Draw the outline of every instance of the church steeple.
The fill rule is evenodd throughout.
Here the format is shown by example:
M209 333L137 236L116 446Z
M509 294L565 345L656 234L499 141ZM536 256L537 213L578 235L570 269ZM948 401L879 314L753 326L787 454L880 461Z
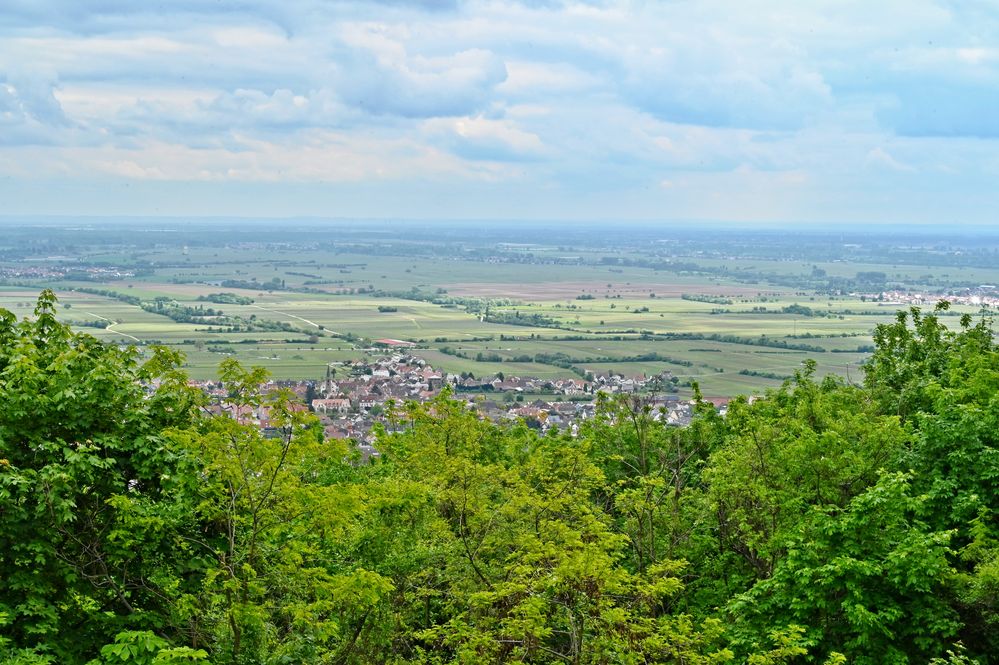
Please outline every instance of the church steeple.
M324 397L328 397L332 393L336 392L336 387L334 381L335 372L332 368L330 363L327 363L326 370L326 375L324 380L321 385L321 391Z

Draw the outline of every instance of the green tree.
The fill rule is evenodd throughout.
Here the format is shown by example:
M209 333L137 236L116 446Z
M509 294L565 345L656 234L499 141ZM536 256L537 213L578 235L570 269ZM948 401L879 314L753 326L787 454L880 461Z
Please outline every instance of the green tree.
M354 491L331 482L346 463L347 451L340 443L324 442L317 419L287 390L265 390L267 375L262 368L246 370L230 358L220 365L220 377L229 394L221 406L225 415L204 421L199 429L173 432L173 443L201 461L201 481L193 487L195 511L202 533L187 539L193 547L213 559L198 590L178 599L175 612L189 625L188 640L208 647L214 663L318 662L323 658L346 662L372 613L392 587L389 581L376 573L340 559L340 538L350 527L357 509ZM239 422L252 413L266 418L272 430L268 434L252 423Z
M716 516L718 544L724 550L734 554L757 580L769 577L786 550L786 538L812 506L846 506L850 500L875 483L881 469L891 467L907 438L895 418L876 414L861 389L845 386L830 377L818 384L810 377L815 365L810 365L792 382L752 404L743 399L731 402L725 423L726 441L712 456L704 476L711 513Z
M143 364L136 349L106 345L87 335L75 334L56 320L56 298L50 290L41 293L32 319L18 322L11 313L0 309L0 573L0 615L5 617L3 632L9 648L34 648L61 663L80 663L126 627L165 629L170 611L167 588L183 584L188 561L182 546L173 538L172 526L187 519L170 501L159 502L182 483L186 461L169 448L161 434L168 428L188 428L195 419L199 393L188 388L176 355L158 347Z
M111 665L119 663L526 663L896 663L985 661L999 649L999 485L999 360L989 320L964 317L954 332L916 309L879 328L864 388L816 378L814 362L760 400L734 399L724 419L695 392L694 421L686 428L669 427L651 402L631 397L600 399L596 416L576 436L487 421L445 392L429 404L390 404L376 443L380 455L366 461L342 442L324 441L318 420L288 392L272 387L265 371L226 360L219 369L226 396L214 404L188 386L177 354L105 345L56 321L54 294L42 292L33 318L21 321L0 309L0 664Z
M913 490L926 497L924 508L925 519L934 529L954 531L953 544L956 553L952 560L959 573L953 604L960 610L964 627L960 636L971 654L987 655L999 651L999 506L999 351L996 347L991 319L984 314L977 321L967 314L961 317L957 330L946 328L938 315L949 307L941 302L929 316L914 308L907 314L901 312L894 323L880 326L875 334L876 350L866 372L866 385L885 411L900 413L913 432L912 444L902 451L900 468L913 470Z
M665 412L641 396L618 396L611 398L600 395L597 404L597 417L584 425L583 434L590 442L595 460L607 478L606 489L597 499L615 519L617 529L628 537L633 564L639 572L662 561L678 558L689 552L690 525L697 517L694 513L699 507L691 502L688 490L699 486L701 472L709 455L721 442L721 422L713 406L698 400L694 422L687 429L666 425Z
M908 477L903 474L886 474L877 483L841 507L831 504L813 506L793 527L783 542L786 550L769 577L763 579L729 605L733 638L748 649L758 648L757 639L770 626L802 625L813 656L828 657L839 651L853 664L920 663L944 651L961 627L956 612L948 605L946 589L951 573L948 557L951 533L932 531L918 519L924 499L912 496Z
M720 644L721 626L717 621L696 622L689 616L667 612L670 599L682 590L682 562L664 561L638 574L622 565L628 538L614 532L613 523L592 498L605 490L605 476L593 462L588 444L561 435L541 436L524 425L504 429L483 421L446 395L425 408L411 404L402 416L411 428L381 441L401 477L421 480L436 508L432 533L438 564L411 581L428 600L423 629L414 632L414 654L432 662L519 662L523 663L676 662L710 663L727 661L732 655Z

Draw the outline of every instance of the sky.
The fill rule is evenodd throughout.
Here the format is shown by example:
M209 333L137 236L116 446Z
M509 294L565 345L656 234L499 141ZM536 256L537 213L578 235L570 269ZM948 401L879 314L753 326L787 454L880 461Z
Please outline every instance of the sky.
M997 224L999 207L999 3L989 0L807 0L633 0L386 0L359 2L348 0L4 0L0 9L0 215L128 215L476 219L617 220L808 223Z

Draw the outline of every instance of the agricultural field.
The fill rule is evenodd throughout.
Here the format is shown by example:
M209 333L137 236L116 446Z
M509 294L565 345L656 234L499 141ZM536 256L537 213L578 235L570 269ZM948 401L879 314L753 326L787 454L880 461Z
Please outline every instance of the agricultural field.
M211 378L224 357L264 366L278 379L320 379L327 366L385 353L386 345L400 344L445 372L483 377L499 374L550 379L606 373L673 376L680 394L689 394L695 381L708 397L756 393L779 384L812 358L820 372L859 381L876 326L893 320L897 311L918 302L925 308L945 297L957 302L948 314L978 314L989 305L989 285L999 282L995 237L948 244L936 237L901 254L892 238L855 234L831 245L828 236L782 241L767 234L707 242L675 229L636 229L610 242L599 233L576 229L560 236L529 229L481 232L446 226L433 233L399 224L374 230L363 225L314 225L277 231L262 222L224 231L218 224L188 222L128 234L115 227L18 226L0 248L0 307L28 316L39 289L52 288L60 298L60 317L100 339L141 348L160 343L183 351L192 378Z

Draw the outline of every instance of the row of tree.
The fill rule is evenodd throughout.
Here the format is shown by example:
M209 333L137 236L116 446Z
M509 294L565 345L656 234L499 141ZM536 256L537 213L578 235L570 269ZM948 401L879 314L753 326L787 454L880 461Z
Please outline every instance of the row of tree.
M208 415L204 395L188 386L177 353L158 348L148 357L74 333L56 319L55 297L45 291L30 321L0 310L0 663L217 663L868 663L987 662L999 649L999 359L989 322L964 319L954 332L915 310L878 329L864 387L813 378L813 363L761 401L735 400L724 419L707 402L698 402L693 423L684 429L665 426L642 399L606 400L576 436L489 423L446 394L428 405L401 405L378 439L379 456L364 464L343 442L324 440L318 422L286 392L262 390L267 375L226 359L220 369L230 414L269 406L272 431L266 433L226 415Z

